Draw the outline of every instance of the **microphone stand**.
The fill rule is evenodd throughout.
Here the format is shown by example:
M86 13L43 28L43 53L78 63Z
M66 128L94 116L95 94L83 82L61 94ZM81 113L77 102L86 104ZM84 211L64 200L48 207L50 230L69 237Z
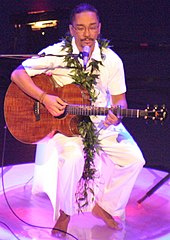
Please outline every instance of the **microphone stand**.
M17 59L25 59L35 57L43 57L50 56L59 57L63 57L68 56L68 55L73 57L74 58L78 58L78 57L82 58L81 53L77 54L71 54L63 55L47 54L43 53L41 54L0 54L0 58L4 58Z
M167 181L170 179L170 173L169 173L162 179L153 187L140 199L137 201L139 204L144 201L147 197L149 197L160 187Z

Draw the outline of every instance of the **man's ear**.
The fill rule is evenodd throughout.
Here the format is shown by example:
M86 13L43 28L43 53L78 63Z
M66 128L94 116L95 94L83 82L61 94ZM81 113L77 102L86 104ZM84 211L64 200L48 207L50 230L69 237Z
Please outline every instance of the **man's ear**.
M99 23L98 33L100 36L101 27L101 23Z
M70 23L69 28L69 29L71 36L74 36L74 30L72 25Z

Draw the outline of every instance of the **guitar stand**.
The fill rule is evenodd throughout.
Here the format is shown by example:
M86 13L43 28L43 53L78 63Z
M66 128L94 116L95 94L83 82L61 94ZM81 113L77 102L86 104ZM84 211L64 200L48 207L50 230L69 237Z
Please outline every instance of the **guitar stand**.
M137 201L139 204L144 201L147 197L149 197L161 186L170 178L170 173L169 173L161 180L152 188L140 199Z

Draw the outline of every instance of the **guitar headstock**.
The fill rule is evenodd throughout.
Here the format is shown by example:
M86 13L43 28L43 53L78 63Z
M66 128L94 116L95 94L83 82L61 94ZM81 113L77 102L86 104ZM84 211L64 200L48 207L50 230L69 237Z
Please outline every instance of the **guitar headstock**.
M167 117L167 110L164 104L163 104L160 109L158 106L159 105L153 105L155 106L151 109L149 105L147 105L147 108L145 110L146 113L144 118L146 119L157 120L161 121L161 122L165 120Z

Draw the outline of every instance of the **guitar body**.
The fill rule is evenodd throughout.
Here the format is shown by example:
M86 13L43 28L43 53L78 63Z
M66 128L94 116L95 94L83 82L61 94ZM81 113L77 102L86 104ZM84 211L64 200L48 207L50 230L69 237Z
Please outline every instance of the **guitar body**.
M18 140L24 143L29 143L34 144L44 140L52 137L55 133L59 132L69 137L74 136L79 134L77 126L79 122L81 117L79 116L66 113L59 117L55 117L51 115L45 107L36 100L32 98L23 92L16 84L12 82L8 88L5 98L4 105L4 114L6 123L9 130L14 137ZM56 87L55 82L51 77L44 74L41 74L31 78L38 87L39 87L45 92L49 94L55 95L59 97L69 104L77 104L90 105L89 96L88 92L86 90L75 84L71 84L60 87Z
M125 117L131 117L149 119L163 121L167 115L167 111L164 104L160 110L156 104L151 111L148 106L146 110L132 109L123 109L119 107L113 108L115 107L110 108L96 107L90 106L90 97L87 90L80 86L75 84L69 84L62 87L58 87L52 77L43 74L39 74L32 78L35 84L45 92L59 97L68 103L65 112L62 116L55 117L50 114L43 104L24 93L15 83L11 83L6 93L4 104L4 115L7 126L12 135L18 140L24 143L37 143L51 137L56 133L61 133L69 137L79 135L78 128L78 124L81 120L82 116L99 115L106 115L110 109L115 115Z

